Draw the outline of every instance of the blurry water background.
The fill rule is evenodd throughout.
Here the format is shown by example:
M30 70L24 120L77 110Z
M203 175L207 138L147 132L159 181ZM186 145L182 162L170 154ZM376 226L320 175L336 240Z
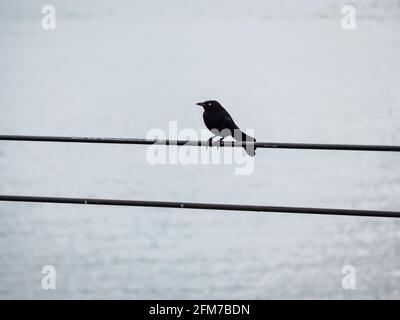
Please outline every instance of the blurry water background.
M233 1L229 0L185 1L88 1L16 1L0 0L0 133L10 134L143 137L153 128L168 130L168 121L177 120L179 129L191 128L199 132L204 126L198 101L213 98L224 103L241 128L254 128L258 141L327 143L400 144L400 0L352 1L357 10L357 30L344 30L341 25L343 1ZM302 298L386 298L400 298L400 221L390 219L281 214L266 214L144 208L96 207L67 205L0 203L0 298L195 298ZM236 177L233 165L150 165L146 160L146 148L142 146L96 145L0 142L0 194L105 197L110 198L394 210L400 210L400 158L398 154L384 153L283 150L258 150L253 175ZM41 9L44 4L54 4L57 15L57 30L47 32L41 28ZM57 272L57 290L41 289L41 267L48 264L55 265ZM356 268L357 290L342 290L342 267L348 263Z

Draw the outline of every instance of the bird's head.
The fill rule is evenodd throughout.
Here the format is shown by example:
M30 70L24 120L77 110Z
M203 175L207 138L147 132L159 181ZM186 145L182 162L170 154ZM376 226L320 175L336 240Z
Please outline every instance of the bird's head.
M209 110L216 109L222 106L217 101L213 100L208 100L206 101L197 103L195 104L204 108L204 110Z

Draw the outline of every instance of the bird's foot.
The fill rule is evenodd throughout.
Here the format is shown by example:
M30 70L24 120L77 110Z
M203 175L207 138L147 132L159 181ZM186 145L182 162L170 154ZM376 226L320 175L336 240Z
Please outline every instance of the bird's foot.
M221 142L222 143L225 137L222 137L221 139L217 141L218 143L217 148L218 150L221 146Z
M212 143L214 138L216 137L214 136L208 139L208 143L207 147L210 146L208 147L212 147Z
M212 146L212 141L214 137L212 137L207 140L206 149L209 149L207 148Z

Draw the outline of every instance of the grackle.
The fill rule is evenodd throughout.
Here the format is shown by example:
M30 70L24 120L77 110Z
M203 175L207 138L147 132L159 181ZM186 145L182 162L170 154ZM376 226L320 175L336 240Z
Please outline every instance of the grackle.
M225 137L232 136L236 140L240 142L257 142L254 138L247 135L239 129L228 112L224 109L220 103L214 100L210 100L202 102L196 104L204 108L203 119L206 126L215 136L209 139L211 144L212 139L218 136L223 137L218 141L222 141ZM255 149L254 145L251 145L243 147L250 156L255 156Z

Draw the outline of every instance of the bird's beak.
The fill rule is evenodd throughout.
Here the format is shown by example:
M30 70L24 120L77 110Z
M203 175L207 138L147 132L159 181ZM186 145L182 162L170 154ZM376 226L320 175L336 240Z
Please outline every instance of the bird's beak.
M196 103L196 105L203 107L205 107L205 104L202 102L198 102L200 103Z

